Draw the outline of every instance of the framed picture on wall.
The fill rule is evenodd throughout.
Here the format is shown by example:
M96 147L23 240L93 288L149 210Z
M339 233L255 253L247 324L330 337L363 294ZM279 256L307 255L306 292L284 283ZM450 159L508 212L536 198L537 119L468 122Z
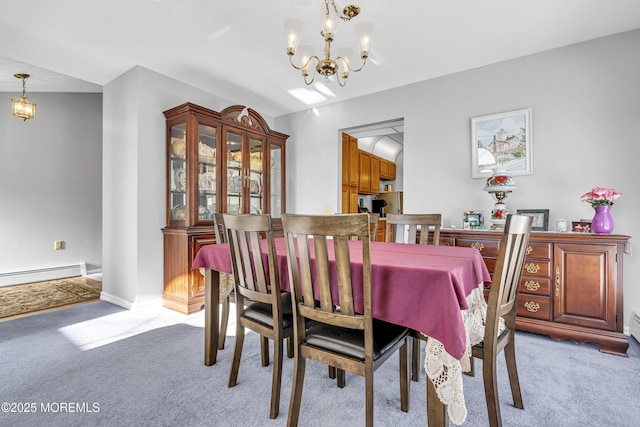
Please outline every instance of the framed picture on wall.
M472 178L490 177L496 168L503 168L507 175L528 175L533 173L532 136L532 108L472 118L471 123L472 134L471 139L472 165Z

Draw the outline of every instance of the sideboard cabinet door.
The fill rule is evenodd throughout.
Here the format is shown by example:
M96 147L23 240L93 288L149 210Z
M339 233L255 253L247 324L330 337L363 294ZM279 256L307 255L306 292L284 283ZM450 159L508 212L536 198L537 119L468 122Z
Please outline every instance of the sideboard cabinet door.
M616 282L617 276L616 245L585 245L579 244L557 243L554 248L555 259L554 264L555 268L553 289L554 297L554 321L573 325L612 331L617 331L619 327L617 320L617 303L618 299Z

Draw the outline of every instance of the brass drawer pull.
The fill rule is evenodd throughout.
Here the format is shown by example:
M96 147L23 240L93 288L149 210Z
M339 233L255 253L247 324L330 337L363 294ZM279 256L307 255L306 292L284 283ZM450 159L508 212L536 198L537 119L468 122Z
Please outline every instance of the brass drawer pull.
M559 296L560 288L560 267L558 266L556 266L555 273L555 296Z
M525 288L530 291L534 292L538 290L540 287L541 286L539 282L531 280L524 282L524 284Z
M483 243L475 242L472 245L471 243L471 247L476 249L480 251L481 252L484 247Z
M532 254L531 253L533 250L534 249L530 246L528 246L526 250L526 255Z
M532 301L527 301L529 302L525 302L524 305L527 310L527 311L535 313L536 312L540 309L540 304L537 303Z
M524 267L527 272L533 274L537 273L540 269L540 265L531 263L525 264L525 267Z

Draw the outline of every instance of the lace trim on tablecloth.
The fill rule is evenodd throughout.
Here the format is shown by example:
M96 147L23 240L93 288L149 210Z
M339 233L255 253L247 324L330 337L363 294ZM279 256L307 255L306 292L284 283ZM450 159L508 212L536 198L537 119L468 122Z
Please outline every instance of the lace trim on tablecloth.
M234 280L232 274L225 273L219 272L219 302L223 302L225 298L227 298L231 292L234 288ZM199 268L200 273L204 276L205 274L205 268Z
M462 371L466 372L470 370L471 347L484 339L484 329L487 307L483 294L483 287L482 285L472 291L467 298L469 309L461 311L466 333L466 350L460 361L447 353L442 343L432 338L428 338L426 347L425 370L428 377L432 382L439 398L447 407L448 416L452 423L459 425L465 421L467 414L463 390Z

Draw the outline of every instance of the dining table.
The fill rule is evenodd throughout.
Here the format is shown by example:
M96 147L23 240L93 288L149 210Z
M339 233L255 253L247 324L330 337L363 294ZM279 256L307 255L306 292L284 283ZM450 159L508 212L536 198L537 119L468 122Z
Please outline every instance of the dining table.
M467 418L462 383L462 372L468 370L472 345L482 341L487 307L482 293L485 286L491 283L491 277L479 251L474 248L382 242L370 242L372 301L372 313L374 318L410 328L427 336L425 367L427 378L427 404L428 426L444 426L451 422L461 424ZM201 247L191 267L202 271L205 277L205 324L204 365L216 364L219 338L219 273L233 274L228 244L212 244ZM275 238L275 243L281 290L290 291L287 263L285 238ZM362 270L362 261L357 255L351 258L353 272ZM349 241L352 246L362 245L361 241ZM363 252L355 249L354 254ZM266 244L263 248L266 257Z

